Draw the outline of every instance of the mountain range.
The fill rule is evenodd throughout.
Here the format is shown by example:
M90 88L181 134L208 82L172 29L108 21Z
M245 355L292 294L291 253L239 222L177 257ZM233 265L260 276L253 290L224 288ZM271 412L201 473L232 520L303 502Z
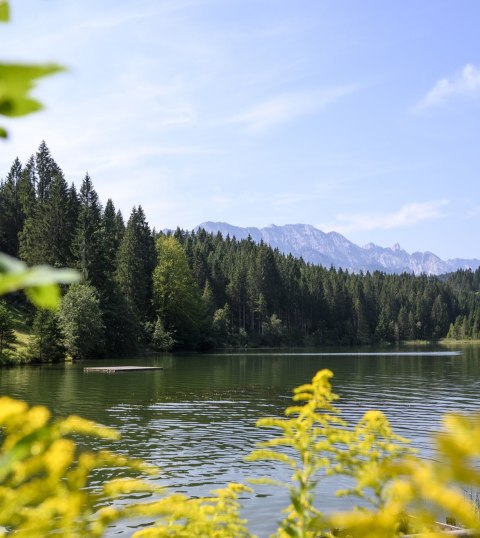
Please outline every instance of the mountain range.
M271 225L263 228L249 227L244 228L235 226L222 222L212 222L208 221L200 224L196 229L204 228L209 234L220 232L224 237L229 236L238 240L245 239L249 236L257 243L262 241L283 253L303 258L307 262L318 264L328 267L332 266L354 272L378 270L389 273L401 273L405 272L417 274L438 275L455 271L459 269L477 269L480 265L480 259L455 259L443 260L431 252L415 252L410 254L400 247L398 243L391 247L383 247L370 243L363 247L358 246L337 232L330 232L326 233L308 224L290 224L281 226Z

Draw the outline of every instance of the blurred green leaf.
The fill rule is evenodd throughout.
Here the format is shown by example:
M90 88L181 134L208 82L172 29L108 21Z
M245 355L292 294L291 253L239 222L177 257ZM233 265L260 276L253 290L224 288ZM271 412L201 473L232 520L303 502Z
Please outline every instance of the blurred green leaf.
M7 1L8 0L0 0L0 22L8 22L9 20L9 5Z
M81 278L79 273L71 269L57 269L44 265L37 266L29 268L21 261L4 254L0 254L0 295L24 289L30 300L38 307L53 309L58 306L60 299L60 291L57 284L67 284L78 282Z
M35 87L36 79L55 73L62 71L62 67L56 64L32 65L8 64L0 64L0 114L12 117L25 115L40 110L43 104L29 96L29 92Z
M0 137L3 138L7 138L7 132L4 128L0 127Z
M58 285L54 284L47 284L49 285L38 286L34 286L26 289L25 292L30 301L38 307L52 310L57 308L59 304L60 300L60 290Z
M0 274L5 273L13 273L17 272L22 271L27 267L25 263L13 257L0 253Z

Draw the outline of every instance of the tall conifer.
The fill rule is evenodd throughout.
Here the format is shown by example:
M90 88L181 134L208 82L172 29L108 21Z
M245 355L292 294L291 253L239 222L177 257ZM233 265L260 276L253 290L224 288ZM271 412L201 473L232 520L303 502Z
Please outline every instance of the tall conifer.
M105 265L103 261L104 252L102 243L101 230L101 206L96 192L93 187L90 177L87 173L82 183L79 194L79 206L78 217L72 246L72 250L76 260L76 265L81 272L85 281L89 281L99 290L104 284L104 273Z
M120 288L133 314L139 322L145 319L151 310L152 271L155 265L155 253L153 239L141 206L137 210L134 206L130 217L118 252L116 278Z
M72 261L71 246L75 224L72 220L70 210L70 200L68 187L62 174L58 174L53 179L48 191L48 197L37 204L32 216L27 219L23 230L20 236L20 256L31 265L45 263L55 266L68 266Z
M20 201L18 189L22 175L22 166L18 158L16 158L4 182L0 183L0 250L13 256L17 256L19 248L18 239L18 235L22 228L24 217Z
M60 167L57 164L52 157L49 149L44 141L42 141L35 156L36 170L38 179L37 188L37 195L40 201L44 201L47 198L50 187L52 184L55 177L62 174Z

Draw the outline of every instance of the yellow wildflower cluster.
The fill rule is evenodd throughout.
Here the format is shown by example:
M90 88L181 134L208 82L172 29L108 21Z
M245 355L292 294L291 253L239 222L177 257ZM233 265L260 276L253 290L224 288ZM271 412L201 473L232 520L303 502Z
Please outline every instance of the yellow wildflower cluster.
M0 400L0 426L2 430L2 442L0 451L0 537L14 531L15 536L44 537L53 532L62 536L101 536L110 522L121 517L121 510L108 508L94 509L108 498L115 498L122 492L139 486L139 480L119 480L108 482L98 491L87 488L92 471L107 466L123 469L127 468L135 472L153 472L146 465L106 451L100 451L95 453L79 452L71 436L77 434L113 439L118 438L118 433L73 415L65 419L53 420L45 407L39 406L30 407L25 403L2 396ZM141 491L151 491L152 487L141 480Z
M0 427L2 431L2 443L0 447L0 537L13 533L17 537L42 538L48 536L93 538L104 535L107 526L121 519L142 518L158 519L157 523L134 533L135 538L183 537L246 538L250 536L239 514L238 494L249 490L243 485L231 484L215 493L211 498L193 499L177 494L162 497L162 491L141 478L121 478L107 481L96 491L89 483L94 470L108 467L117 469L119 476L130 470L137 475L156 475L158 470L141 462L105 451L92 453L79 451L71 435L84 435L112 439L119 438L117 432L75 416L53 421L48 410L41 406L29 407L26 403L3 396L0 400ZM133 493L153 493L157 498L148 503L132 504L120 502L124 496Z
M328 370L322 370L316 374L311 383L295 388L293 400L305 403L287 408L283 419L271 418L258 420L257 426L281 429L281 435L262 443L259 448L248 458L252 460L264 459L281 461L293 470L290 482L279 484L289 489L291 504L278 532L279 537L293 536L302 538L317 537L322 530L337 525L315 507L316 486L323 477L340 474L349 476L356 480L353 489L338 492L339 495L353 494L369 501L377 511L382 508L385 483L391 478L382 472L383 466L409 452L405 440L394 434L385 416L379 411L368 411L354 429L339 417L339 411L331 404L339 397L332 392L330 378L334 375ZM263 482L272 482L262 478Z
M446 514L474 532L480 531L478 507L466 499L459 485L480 488L480 472L478 468L480 453L480 416L445 416L443 430L435 439L439 462L425 461L414 456L414 451L407 446L408 441L395 434L384 414L378 411L368 411L356 426L350 426L340 419L338 411L331 403L338 398L331 390L330 379L333 374L327 369L316 374L311 383L294 389L294 400L306 402L303 406L288 407L284 419L261 419L258 426L278 428L282 435L265 442L249 458L281 461L292 469L291 482L281 485L289 488L291 504L286 510L287 514L276 535L281 538L287 537L310 538L340 536L354 538L387 538L405 535L410 532L428 533L428 536L446 536L435 523L436 518ZM362 506L347 512L325 515L314 506L316 486L321 477L343 474L354 479L354 486L348 490L338 491L337 495L354 495L363 499Z

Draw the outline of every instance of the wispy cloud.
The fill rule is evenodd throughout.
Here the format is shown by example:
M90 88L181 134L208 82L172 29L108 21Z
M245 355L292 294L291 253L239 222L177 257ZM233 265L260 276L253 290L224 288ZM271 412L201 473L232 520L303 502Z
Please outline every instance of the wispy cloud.
M467 220L476 218L480 216L480 206L477 206L467 211L464 215L464 219L466 219Z
M315 113L342 98L358 91L359 87L354 85L350 85L315 91L304 91L285 93L277 95L254 106L242 113L233 117L230 121L244 126L248 132L260 132L267 131L282 124L290 122L307 115Z
M466 64L463 69L452 77L440 79L419 103L414 107L413 111L418 113L430 108L442 106L451 100L460 97L472 97L476 96L480 97L480 70L471 64Z
M381 214L358 214L354 215L340 214L336 215L336 221L332 223L319 224L317 227L325 231L336 231L342 233L353 232L351 231L388 230L393 228L406 227L411 226L420 222L442 218L448 216L442 209L448 204L448 200L443 199L420 203L416 202L404 205L400 210L394 212Z

